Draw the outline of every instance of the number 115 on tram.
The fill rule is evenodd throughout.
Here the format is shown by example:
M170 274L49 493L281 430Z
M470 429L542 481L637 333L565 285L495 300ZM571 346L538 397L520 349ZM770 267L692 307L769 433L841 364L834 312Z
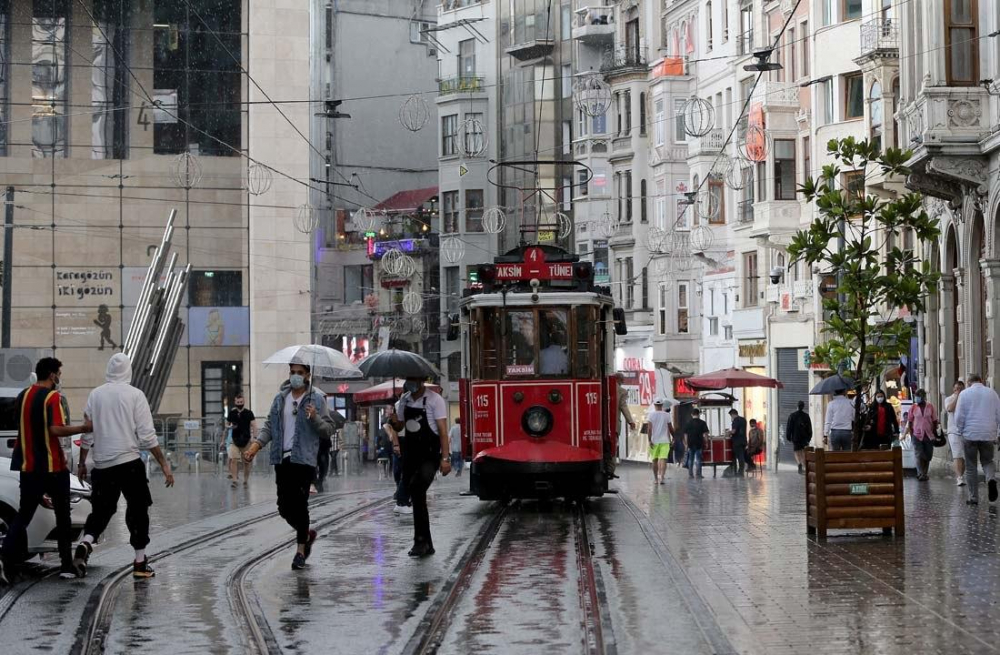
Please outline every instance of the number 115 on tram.
M614 307L609 289L595 286L592 265L554 246L522 246L478 268L478 283L466 291L449 337L461 339L463 372L460 382L460 416L467 454L472 452L470 490L484 500L510 498L599 496L607 491L609 463L617 450L617 381L614 375L614 334L625 332L624 312Z

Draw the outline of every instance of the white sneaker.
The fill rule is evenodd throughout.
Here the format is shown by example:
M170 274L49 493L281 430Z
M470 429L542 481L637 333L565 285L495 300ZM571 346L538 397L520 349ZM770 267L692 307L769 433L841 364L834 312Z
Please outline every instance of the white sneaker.
M966 486L966 482L964 478L965 477L957 477L956 480L956 486L960 487L965 486Z
M413 510L412 506L396 506L396 513L401 514L406 514L413 515Z
M397 514L401 513L401 510L403 506L398 505L394 505L393 508L393 514Z

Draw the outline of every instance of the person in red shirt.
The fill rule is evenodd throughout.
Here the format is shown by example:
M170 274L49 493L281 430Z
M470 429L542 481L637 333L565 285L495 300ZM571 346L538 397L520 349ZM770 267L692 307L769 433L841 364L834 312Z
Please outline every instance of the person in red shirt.
M875 401L868 409L868 417L869 421L863 440L861 448L866 449L877 450L890 447L898 435L899 427L895 409L887 400L884 392L880 390L876 392Z
M18 437L13 450L11 469L20 472L20 495L19 510L3 542L0 564L0 584L7 584L6 571L14 571L28 556L27 529L44 495L48 495L53 504L56 516L56 529L61 565L60 578L82 577L74 566L71 550L70 486L68 465L59 439L92 431L92 425L88 422L81 426L68 426L59 388L61 376L61 362L53 357L38 360L35 370L38 382L21 392L17 399L19 422Z

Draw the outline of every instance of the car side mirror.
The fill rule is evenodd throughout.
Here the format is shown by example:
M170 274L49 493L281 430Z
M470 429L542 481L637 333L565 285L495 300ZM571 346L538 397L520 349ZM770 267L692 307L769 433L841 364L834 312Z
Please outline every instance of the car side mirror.
M614 308L612 314L615 333L620 336L628 333L624 308Z

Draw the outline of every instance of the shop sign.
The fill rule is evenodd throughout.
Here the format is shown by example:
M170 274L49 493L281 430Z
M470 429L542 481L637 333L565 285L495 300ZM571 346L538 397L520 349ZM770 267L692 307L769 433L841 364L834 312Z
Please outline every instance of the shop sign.
M831 369L826 364L816 361L815 352L807 348L800 349L799 370L827 371Z
M744 343L740 343L738 347L740 358L747 358L749 359L766 357L767 353L767 344L763 341L758 342Z
M688 380L687 376L682 378L673 378L673 394L674 398L695 398L699 394L688 384Z
M656 394L656 377L654 371L638 370L627 370L622 371L623 379L621 386L627 391L628 405L634 405L647 406L652 404Z
M861 483L850 484L849 492L850 490L850 495L869 495L869 485Z
M69 300L80 302L89 301L93 303L107 303L116 292L115 271L110 269L57 269L54 271L57 295L62 301Z

